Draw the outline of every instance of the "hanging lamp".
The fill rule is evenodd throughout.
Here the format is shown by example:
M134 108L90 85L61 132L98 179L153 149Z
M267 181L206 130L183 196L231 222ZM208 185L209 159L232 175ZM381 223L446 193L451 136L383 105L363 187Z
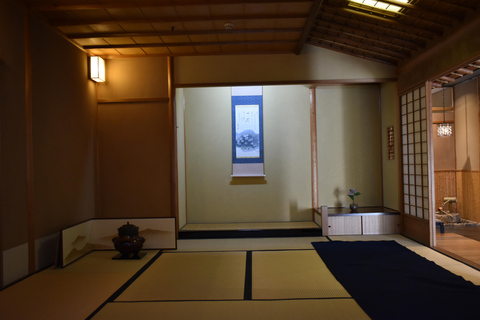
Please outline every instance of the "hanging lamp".
M442 88L443 102L443 122L439 124L437 124L437 137L448 137L453 135L453 125L450 123L446 123L445 118L445 87Z

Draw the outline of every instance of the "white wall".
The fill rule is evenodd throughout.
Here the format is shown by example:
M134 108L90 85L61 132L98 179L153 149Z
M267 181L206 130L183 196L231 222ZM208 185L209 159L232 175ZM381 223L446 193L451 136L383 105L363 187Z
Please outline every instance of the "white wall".
M361 206L375 206L382 205L382 173L380 111L379 99L380 95L379 85L359 85L352 86L318 87L316 91L317 107L317 125L319 200L319 205L347 207L351 202L347 195L350 188L354 188L362 194L355 198L355 202Z

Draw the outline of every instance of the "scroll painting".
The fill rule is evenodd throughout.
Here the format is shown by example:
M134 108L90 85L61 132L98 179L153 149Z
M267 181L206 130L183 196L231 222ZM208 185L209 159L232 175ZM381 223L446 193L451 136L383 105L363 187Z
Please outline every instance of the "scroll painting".
M233 164L232 169L232 176L239 177L264 176L263 138L263 90L261 86L253 87L232 87L232 160Z

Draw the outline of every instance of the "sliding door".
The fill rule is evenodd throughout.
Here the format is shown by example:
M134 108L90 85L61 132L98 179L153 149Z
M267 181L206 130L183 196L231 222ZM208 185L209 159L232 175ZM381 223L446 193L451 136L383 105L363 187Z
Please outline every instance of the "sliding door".
M432 178L430 161L432 153L430 136L431 132L430 109L428 106L429 96L427 86L421 86L401 96L402 156L403 203L403 234L409 237L427 245L431 245L433 240L430 235L430 230L432 202Z

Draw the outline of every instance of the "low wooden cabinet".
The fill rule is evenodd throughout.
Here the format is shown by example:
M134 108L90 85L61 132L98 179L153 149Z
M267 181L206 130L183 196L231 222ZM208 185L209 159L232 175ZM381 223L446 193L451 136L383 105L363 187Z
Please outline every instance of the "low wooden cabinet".
M321 221L322 231L323 236L332 235L358 235L391 234L400 233L401 229L400 225L401 221L400 212L398 211L383 207L363 207L359 208L357 213L351 213L349 208L329 208L325 206L314 210ZM318 221L317 216L315 221Z
M333 216L328 218L328 235L357 235L362 234L362 227L361 216ZM322 227L322 233L323 231L323 225Z

